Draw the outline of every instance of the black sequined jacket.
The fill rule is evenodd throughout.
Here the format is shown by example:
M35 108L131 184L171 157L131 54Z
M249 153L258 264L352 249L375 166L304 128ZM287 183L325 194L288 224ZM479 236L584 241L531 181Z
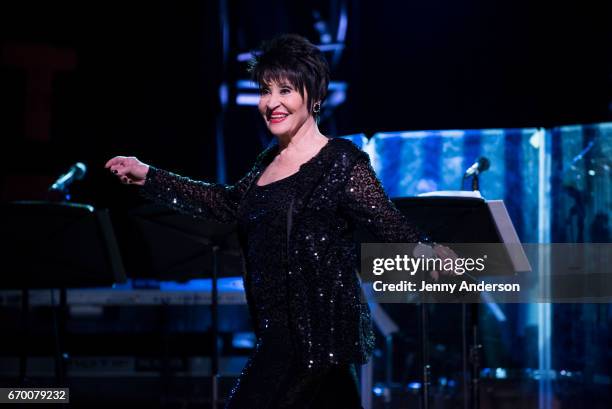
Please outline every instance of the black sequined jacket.
M375 344L368 305L360 300L361 289L355 268L358 264L356 247L352 237L355 226L362 225L381 242L417 242L420 238L418 232L396 208L385 193L370 164L369 156L350 141L338 138L329 141L314 158L302 165L293 186L294 194L287 211L287 273L288 287L291 291L289 303L290 327L300 359L305 368L314 369L337 363L366 363ZM246 193L278 152L278 145L273 145L262 152L247 175L233 185L218 184L192 180L151 166L146 181L141 190L144 196L184 213L223 222L234 222Z

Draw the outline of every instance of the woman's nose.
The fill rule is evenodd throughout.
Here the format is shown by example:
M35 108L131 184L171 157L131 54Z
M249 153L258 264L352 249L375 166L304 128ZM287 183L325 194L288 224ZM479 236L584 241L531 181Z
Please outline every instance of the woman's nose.
M269 109L273 109L279 106L279 99L278 95L272 94L270 94L267 99L266 104L267 108Z

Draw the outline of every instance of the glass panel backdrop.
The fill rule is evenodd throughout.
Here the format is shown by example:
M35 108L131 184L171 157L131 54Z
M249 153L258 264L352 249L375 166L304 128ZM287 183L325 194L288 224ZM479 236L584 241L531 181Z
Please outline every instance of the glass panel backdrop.
M542 128L393 132L377 133L365 144L360 138L360 146L370 154L373 166L391 197L413 196L428 191L470 189L462 185L462 176L465 170L481 156L488 157L492 166L480 176L480 190L485 199L500 199L504 201L522 243L610 242L610 223L612 147L612 123ZM610 354L612 310L609 304L481 304L479 314L481 344L481 402L488 407L574 407L579 403L588 407L605 407L610 400L612 359ZM461 407L463 394L461 305L427 306L432 321L429 343L434 388L431 397L443 407ZM394 380L417 389L420 376L417 361L408 356L415 345L403 346L406 359L395 358ZM401 328L407 328L410 321L415 322L416 316L408 317L403 309L406 325L402 327L402 314L396 314ZM408 332L400 330L398 349L402 352L402 339L415 339ZM386 305L385 309L393 316L397 305Z

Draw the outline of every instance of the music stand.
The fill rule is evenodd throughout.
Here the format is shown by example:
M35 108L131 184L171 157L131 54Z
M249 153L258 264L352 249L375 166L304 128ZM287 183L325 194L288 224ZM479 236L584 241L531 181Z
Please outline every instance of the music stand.
M29 289L60 289L60 299L59 307L60 322L57 328L55 366L57 380L60 385L64 382L65 368L63 345L65 330L66 298L66 288L75 288L106 286L125 281L125 274L107 209L97 211L93 206L63 202L31 201L18 201L1 204L0 222L4 230L0 240L0 255L6 268L0 284L1 289L22 289L22 328L26 337L28 332ZM26 342L24 342L20 357L20 383L25 382L27 359Z
M124 259L129 270L137 276L157 279L186 280L190 278L201 278L209 273L212 281L211 302L211 330L213 338L211 360L212 407L216 409L218 405L219 352L218 343L219 330L218 313L218 278L222 276L242 276L245 270L241 249L235 224L223 224L180 214L163 206L153 204L141 206L129 212L131 228L120 235L120 243L127 238L133 250L132 243L138 243L137 251L131 251L128 257Z
M502 200L486 201L480 197L449 196L448 193L442 196L433 195L395 199L394 202L398 209L425 231L438 243L492 243L521 244ZM469 360L471 368L471 402L474 409L479 408L479 359L481 346L478 339L478 303L470 303L472 343L468 354L464 347L464 365ZM497 263L496 274L512 274L516 272L532 271L529 263L520 246L511 246L505 250L500 247L499 251L487 260ZM424 304L420 303L420 320L422 349L423 381L423 409L429 409L429 392L430 368L427 344L428 334L428 319ZM462 303L462 315L466 314L465 303Z

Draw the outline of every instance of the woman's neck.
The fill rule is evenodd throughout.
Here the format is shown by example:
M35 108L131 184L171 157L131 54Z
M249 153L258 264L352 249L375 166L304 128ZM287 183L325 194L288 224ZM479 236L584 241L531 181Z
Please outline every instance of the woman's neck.
M321 134L316 123L313 118L309 118L298 130L293 136L289 135L276 136L279 144L279 152L283 154L294 152L307 152L312 150L327 139L324 135Z

